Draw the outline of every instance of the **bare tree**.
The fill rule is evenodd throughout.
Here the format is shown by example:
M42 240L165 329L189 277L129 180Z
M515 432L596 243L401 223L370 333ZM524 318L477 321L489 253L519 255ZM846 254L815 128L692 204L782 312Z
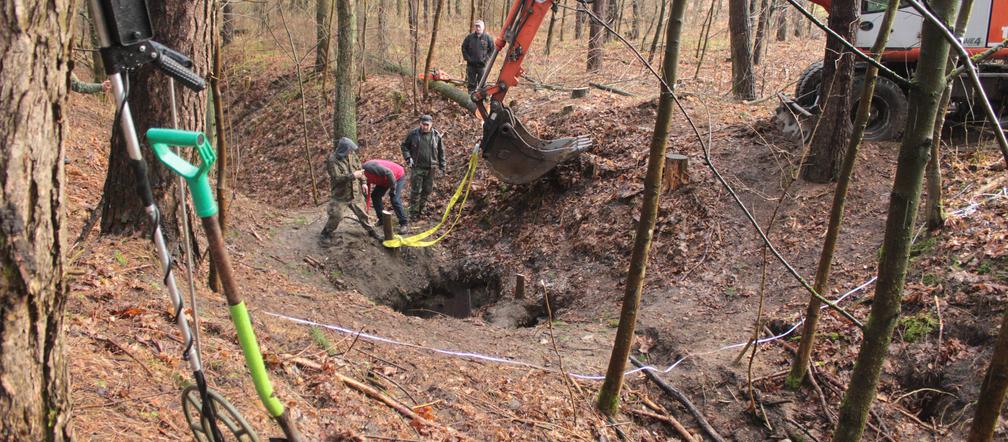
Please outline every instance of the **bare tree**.
M589 25L589 47L587 57L587 72L594 72L602 68L603 62L603 52L602 48L604 43L603 34L606 32L601 25L592 19ZM606 16L607 6L607 1L616 1L614 0L595 0L592 5L592 10L595 16L601 18Z
M852 104L850 91L853 80L854 55L835 38L831 36L827 39L819 91L819 120L810 142L809 155L801 175L808 181L820 183L830 182L836 178L842 159L843 151L842 147L849 143L852 128L850 114ZM858 2L854 0L835 0L831 3L828 23L830 28L847 41L852 41L858 18Z
M235 32L235 23L236 17L233 11L233 6L230 0L224 0L222 5L223 15L221 19L222 21L222 45L228 45L234 40Z
M871 405L877 394L877 384L892 335L900 315L901 301L909 258L912 235L920 200L924 170L927 162L940 97L946 85L945 70L949 52L949 45L938 28L925 21L921 36L921 53L909 94L909 114L905 134L902 140L893 184L879 264L875 295L851 378L842 402L839 420L833 440L838 442L857 441L861 438ZM934 0L929 3L937 16L947 23L957 10L958 0Z
M161 42L192 58L195 72L206 74L209 70L214 15L211 0L166 0L148 3L153 26ZM123 137L119 136L119 141L110 151L107 174L104 185L105 204L102 211L101 232L107 234L129 233L138 230L144 231L148 218L140 199L136 197L133 176ZM171 101L163 99L170 94L168 81L163 74L152 69L141 69L129 77L129 103L138 133L143 135L149 127L159 127L172 120ZM162 227L170 242L175 242L179 236L178 218L179 206L175 189L177 178L158 162L149 162L148 169L154 196L161 215ZM206 101L203 95L180 89L177 100L179 125L195 131L204 131L206 118Z
M337 56L337 63L335 77L335 93L333 117L333 139L335 144L342 136L357 141L356 86L355 54L357 30L354 0L336 0L337 13L339 26Z
M1008 309L1005 309L998 338L991 356L991 362L983 380L975 409L974 416L968 440L970 442L988 442L993 440L994 431L1003 405L1006 392L1008 388Z
M315 73L324 73L328 66L330 49L330 33L331 27L329 23L330 12L332 7L333 0L316 0L315 17L316 41L315 50L316 54L314 68Z
M4 324L0 331L0 378L0 422L4 440L59 441L71 440L68 378L64 348L64 312L66 289L63 280L63 239L60 235L65 213L62 206L64 119L70 60L72 1L54 0L43 2L23 2L14 7L0 8L0 16L7 25L0 27L0 66L19 66L15 69L0 69L0 107L6 115L0 123L0 171L0 204L3 208L3 221L0 225L0 262L4 275L0 290L0 318Z
M431 63L436 44L439 22L445 0L437 0L431 33L430 44L424 67L424 96L426 100L430 91Z
M728 0L729 6L729 23L732 66L732 89L734 97L743 100L751 100L755 98L755 79L751 46L749 12L746 0Z
M759 65L763 54L766 52L766 36L768 32L769 23L776 6L776 0L762 0L761 5L760 13L755 36L753 50L753 64Z
M644 184L644 195L626 282L619 324L605 380L601 389L597 405L600 411L609 416L615 415L618 410L619 394L623 381L623 375L630 352L652 238L658 212L660 189L674 105L674 97L670 91L661 86L654 132L651 139L647 171ZM665 54L662 67L664 83L671 87L676 82L680 40L684 13L687 0L673 0L670 10L666 35Z

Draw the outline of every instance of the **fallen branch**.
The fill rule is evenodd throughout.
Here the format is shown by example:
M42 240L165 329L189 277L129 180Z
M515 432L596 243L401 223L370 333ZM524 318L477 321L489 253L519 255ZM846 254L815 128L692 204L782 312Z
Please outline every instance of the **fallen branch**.
M631 408L630 412L641 416L648 417L667 423L675 429L679 435L683 437L688 442L694 442L695 440L692 435L683 427L681 423L673 417L668 415L661 415L641 410L632 410Z
M430 81L430 88L445 97L457 103L470 112L475 112L476 106L470 98L469 94L465 91L454 86L452 84L441 81ZM412 77L411 69L387 60L380 60L372 57L372 61L379 65L384 71ZM419 82L419 79L414 79L415 82Z
M636 95L623 89L622 89L607 85L592 82L588 82L589 86L608 92L623 96L632 97Z
M426 426L440 429L451 434L462 437L457 431L449 427L443 426L429 420L418 414L408 407L403 405L373 388L351 378L345 376L337 372L334 372L330 374L345 385L354 389L384 404L406 417Z
M648 378L657 384L660 388L679 402L694 416L700 426L709 437L717 442L724 442L724 440L709 423L704 416L684 394L661 379L654 373L650 370L642 370ZM643 367L643 364L631 355L630 359L633 364L638 367Z

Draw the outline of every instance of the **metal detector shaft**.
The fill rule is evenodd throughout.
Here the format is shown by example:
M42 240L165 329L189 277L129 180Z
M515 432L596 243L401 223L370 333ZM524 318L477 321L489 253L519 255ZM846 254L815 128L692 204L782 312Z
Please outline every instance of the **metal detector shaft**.
M217 215L201 217L204 230L208 240L208 248L212 259L216 266L221 283L246 361L247 366L251 374L257 392L262 403L283 431L289 442L301 442L303 439L295 424L282 404L274 394L252 326L248 311L240 296L238 286L234 278L229 255L225 246Z

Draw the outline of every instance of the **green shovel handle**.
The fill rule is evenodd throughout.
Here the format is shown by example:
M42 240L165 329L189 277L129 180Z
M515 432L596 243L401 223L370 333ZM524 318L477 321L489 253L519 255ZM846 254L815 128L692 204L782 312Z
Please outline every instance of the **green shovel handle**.
M197 216L203 219L217 214L218 209L207 175L212 165L216 160L216 155L206 136L199 132L160 128L150 128L146 134L147 140L159 161L175 173L185 178L189 186ZM199 165L194 165L172 151L168 146L195 147L200 159Z

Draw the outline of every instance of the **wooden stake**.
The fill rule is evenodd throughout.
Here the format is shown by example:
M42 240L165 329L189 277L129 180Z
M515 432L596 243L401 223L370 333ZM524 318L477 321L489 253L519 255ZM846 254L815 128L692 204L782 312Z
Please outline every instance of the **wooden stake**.
M525 287L526 277L521 274L515 274L515 281L514 298L517 300L524 299L525 295Z
M394 238L393 232L392 221L392 213L386 210L381 213L382 225L384 240L388 241ZM399 256L398 248L388 248L392 256Z

